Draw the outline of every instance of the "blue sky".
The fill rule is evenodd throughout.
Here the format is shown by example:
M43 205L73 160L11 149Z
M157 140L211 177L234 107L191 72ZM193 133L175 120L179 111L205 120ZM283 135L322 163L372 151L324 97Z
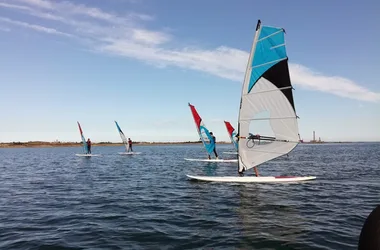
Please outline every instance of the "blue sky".
M284 27L295 99L301 137L307 140L311 139L313 130L325 140L380 141L380 86L376 70L380 68L380 32L377 26L380 22L378 1L352 1L342 4L337 1L259 1L243 0L229 1L109 0L50 1L46 0L0 0L0 85L0 141L56 140L67 141L80 141L76 121L80 121L85 135L95 141L119 141L119 135L113 121L117 120L126 135L135 140L164 141L198 140L197 132L187 103L193 103L206 124L220 140L229 140L223 121L228 119L236 129L241 87L257 20L261 19L264 25Z

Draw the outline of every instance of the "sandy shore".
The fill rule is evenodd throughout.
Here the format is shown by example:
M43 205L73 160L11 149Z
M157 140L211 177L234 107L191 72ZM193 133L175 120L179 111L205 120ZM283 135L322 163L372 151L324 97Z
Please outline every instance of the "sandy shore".
M58 142L11 142L7 143L0 143L0 148L33 148L56 147L81 147L82 145L81 143L75 142L62 142L56 143ZM145 146L149 145L150 146L168 145L172 145L195 144L201 144L201 142L134 142L133 145L136 146ZM122 146L125 144L121 143L114 143L106 142L104 143L92 143L92 146L96 147L97 146ZM219 142L216 144L229 144L229 142Z
M36 148L57 147L80 147L83 145L79 142L53 142L33 141L28 142L12 142L0 143L0 148ZM200 144L203 142L193 141L188 141L186 142L134 142L133 145L136 146L150 146L169 145ZM92 143L92 146L123 146L123 143L101 142L99 143ZM324 141L322 142L304 142L299 144L320 144L343 143L356 143L354 142L344 142L346 141L339 142L335 142L331 141L331 142ZM217 144L231 144L231 142L220 141L222 142L217 142Z

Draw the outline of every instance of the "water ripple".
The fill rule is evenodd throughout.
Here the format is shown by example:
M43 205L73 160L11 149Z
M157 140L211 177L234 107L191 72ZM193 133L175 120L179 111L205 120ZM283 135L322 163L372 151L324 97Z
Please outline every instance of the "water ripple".
M192 249L197 248L230 249L356 249L361 228L367 216L380 200L380 155L380 144L299 145L288 157L279 158L260 167L262 175L315 175L319 178L312 182L300 184L228 184L187 181L186 174L211 175L236 175L237 164L222 164L187 162L182 157L195 158L205 154L201 145L135 147L142 155L122 156L117 154L123 147L94 147L93 151L103 156L90 159L76 157L77 148L0 149L1 174L0 195L0 249ZM218 146L219 151L231 149L230 145ZM222 156L232 158L231 154Z

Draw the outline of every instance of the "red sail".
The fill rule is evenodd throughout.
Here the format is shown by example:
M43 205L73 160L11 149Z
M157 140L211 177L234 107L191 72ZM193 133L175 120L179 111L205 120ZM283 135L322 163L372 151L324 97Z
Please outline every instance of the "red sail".
M230 123L231 122L225 121L224 122L230 137L232 137L232 132L233 134L234 129Z
M80 125L78 121L77 124L78 122L79 131L80 129L80 133L82 136L83 133Z
M198 130L200 129L200 125L202 120L195 108L194 106L189 103L188 106L189 104L193 117L195 122Z

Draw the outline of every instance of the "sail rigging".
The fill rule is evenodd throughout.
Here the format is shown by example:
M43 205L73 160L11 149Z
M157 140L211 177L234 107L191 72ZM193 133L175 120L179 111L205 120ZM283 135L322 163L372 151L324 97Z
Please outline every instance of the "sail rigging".
M79 129L82 141L83 151L86 155L87 154L89 153L87 143L83 134L83 132L79 122L77 122Z
M288 59L285 46L285 32L283 28L263 26L259 20L256 27L256 30L247 65L242 91L239 114L239 123L238 128L239 140L238 144L239 160L239 172L246 170L288 153L296 147L299 141L297 117L294 104L291 84L288 66ZM264 119L268 121L273 132L274 136L264 135L252 135L249 130L250 123L257 119ZM257 115L265 111L270 115L266 118L257 118ZM261 143L263 141L268 143Z
M237 151L238 149L238 144L236 138L236 132L234 128L233 127L230 122L226 121L224 121L225 125L231 141L236 149Z
M209 155L212 153L215 147L215 144L209 131L206 127L197 111L194 106L189 103L188 104L189 106L195 122L198 133L200 137L201 142L202 141L205 148Z
M129 146L128 141L120 127L117 122L118 121L114 121L115 123L121 138L127 150L129 149Z

